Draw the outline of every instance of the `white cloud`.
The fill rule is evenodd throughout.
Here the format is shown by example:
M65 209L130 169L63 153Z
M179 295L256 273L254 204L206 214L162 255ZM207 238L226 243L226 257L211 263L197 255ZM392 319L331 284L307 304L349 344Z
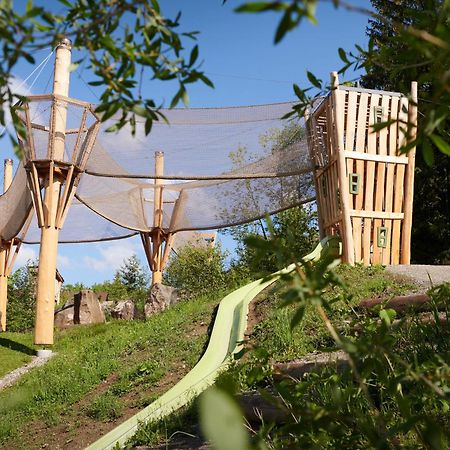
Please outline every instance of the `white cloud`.
M86 256L83 259L84 264L88 267L98 272L115 271L122 265L124 260L127 259L136 253L136 245L133 243L126 243L117 241L106 244L99 244L96 246L98 250L98 257Z
M18 253L15 264L13 270L14 270L22 266L26 265L29 260L34 261L38 258L37 248L30 246L23 244L25 245L22 245Z
M70 258L64 255L60 254L58 254L57 259L57 264L58 268L66 268L71 267L72 263Z

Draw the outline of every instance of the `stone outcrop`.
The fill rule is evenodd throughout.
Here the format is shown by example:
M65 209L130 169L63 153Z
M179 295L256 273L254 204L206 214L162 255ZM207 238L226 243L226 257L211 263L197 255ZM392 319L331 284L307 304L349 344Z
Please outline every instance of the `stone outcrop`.
M179 302L179 297L178 292L175 288L158 283L157 283L152 286L149 297L145 305L145 317L148 317L154 314L164 310L173 305Z
M137 310L135 304L132 300L127 300L125 301L119 301L111 310L111 317L116 319L127 320L129 321L137 318Z
M73 300L69 300L63 307L55 312L55 327L60 328L67 328L75 324L84 324L105 323L105 316L99 302L98 297L92 290L83 290L76 294L75 293Z

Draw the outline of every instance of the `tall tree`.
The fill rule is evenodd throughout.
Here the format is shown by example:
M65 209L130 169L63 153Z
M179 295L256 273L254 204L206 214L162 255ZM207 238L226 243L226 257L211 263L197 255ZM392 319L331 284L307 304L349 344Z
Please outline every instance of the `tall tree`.
M122 283L126 288L128 292L139 290L147 289L149 279L148 275L142 267L137 255L133 255L125 261L118 271L119 278Z
M443 21L442 15L446 9L446 0L404 0L400 2L389 0L371 0L372 4L378 14L369 20L367 33L374 45L374 56L368 58L365 62L366 75L361 78L364 86L370 88L408 92L412 80L419 80L419 103L427 105L435 101L437 86L435 62L424 48L418 48L416 52L410 52L410 42L406 39L399 39L402 26L412 26L431 33L440 26L449 26L449 18ZM424 148L424 143L420 143L416 161L415 193L413 212L412 249L412 258L415 262L428 263L450 263L450 158L430 145ZM450 129L450 118L446 117L441 127L444 131ZM422 114L419 118L419 128L424 129L427 125Z

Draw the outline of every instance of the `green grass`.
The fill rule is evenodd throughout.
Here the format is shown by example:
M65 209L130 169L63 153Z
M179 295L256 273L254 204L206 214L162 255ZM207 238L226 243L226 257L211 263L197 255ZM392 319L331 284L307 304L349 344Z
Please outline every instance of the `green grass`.
M0 334L0 378L15 369L31 361L32 355L34 355L34 349L32 345L32 338L30 334L22 334L5 332Z
M295 329L291 331L290 322L296 307L280 308L281 302L280 293L277 287L263 293L258 300L258 307L263 312L263 317L260 323L256 325L253 335L252 341L270 354L270 359L274 362L283 362L292 360L303 356L314 351L327 350L335 344L322 321L318 319L316 310L312 306L308 308L302 321ZM332 314L335 319L341 318L343 326L348 318L351 307L357 304L363 299L375 297L380 297L387 299L416 290L417 287L408 282L390 275L380 266L365 267L361 266L350 267L345 265L340 265L335 270L348 287L351 297L348 302L339 302L332 306ZM342 294L342 290L338 289L324 295L329 299Z
M250 340L251 344L260 347L254 352L250 352L249 357L245 358L245 364L236 363L229 372L220 377L219 383L229 383L230 375L241 389L246 389L254 371L256 377L253 381L257 384L263 380L265 375L270 373L270 362L279 362L288 361L305 355L313 351L327 349L334 344L325 328L318 319L313 309L308 310L303 321L293 332L290 328L290 322L294 308L280 308L281 299L277 284L274 288L270 288L262 293L257 299L258 309L262 315L262 320L255 326L253 334ZM351 304L356 304L364 298L381 296L387 298L415 290L415 286L391 276L380 266L376 267L364 267L360 266L352 267L341 265L336 270L349 287L352 295ZM161 422L148 424L141 427L138 432L130 442L130 448L134 445L156 445L166 442L168 437L180 430L193 434L198 434L197 425L198 421L197 410L195 404L173 414ZM341 305L334 306L334 314L343 318L348 316L350 305ZM327 292L328 296L336 295L341 292Z
M22 377L18 384L0 393L0 445L11 449L11 442L21 433L26 433L26 424L36 420L55 425L60 421L61 414L71 411L69 407L82 399L91 398L90 392L114 374L114 381L106 392L93 396L84 408L87 416L100 421L113 420L121 415L121 397L136 387L145 390L164 377L169 369L183 363L188 368L193 366L200 357L207 338L206 333L199 336L191 336L196 323L209 323L213 307L222 297L221 292L211 296L204 296L195 300L182 302L172 308L152 317L144 322L127 322L115 321L108 324L77 327L56 333L54 351L58 354L43 367L35 369ZM30 334L7 333L1 337L32 349ZM0 356L7 350L3 347Z

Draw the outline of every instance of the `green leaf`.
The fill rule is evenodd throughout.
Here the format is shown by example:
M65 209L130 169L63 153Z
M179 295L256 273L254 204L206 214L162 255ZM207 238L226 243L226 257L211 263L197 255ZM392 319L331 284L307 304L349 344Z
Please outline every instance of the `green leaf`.
M200 419L202 430L207 438L212 443L215 450L245 450L249 448L249 439L243 423L243 415L232 396L213 386L203 394L200 399Z
M242 5L236 8L235 12L255 13L272 10L273 11L278 11L286 8L286 6L281 3L277 2L251 2Z
M148 135L151 131L153 123L153 119L152 118L148 118L145 122L145 134Z
M339 55L341 59L344 63L348 64L350 63L347 57L347 54L343 48L339 48L338 51Z
M321 89L322 87L321 81L316 78L314 74L308 71L307 72L307 77L308 79L316 88Z
M396 316L396 311L392 309L381 309L379 313L379 317L385 322L387 326L390 326L392 322L392 321Z
M432 141L440 151L448 156L450 156L450 144L443 139L439 135L433 134L429 136Z
M190 57L189 64L190 68L196 61L198 57L199 53L198 45L195 45L191 52Z
M424 140L422 148L422 152L423 158L426 164L431 167L434 163L434 152L433 148L428 140Z
M293 22L291 16L291 11L287 10L284 14L278 26L275 34L274 43L276 44L280 42L288 31L293 28Z

